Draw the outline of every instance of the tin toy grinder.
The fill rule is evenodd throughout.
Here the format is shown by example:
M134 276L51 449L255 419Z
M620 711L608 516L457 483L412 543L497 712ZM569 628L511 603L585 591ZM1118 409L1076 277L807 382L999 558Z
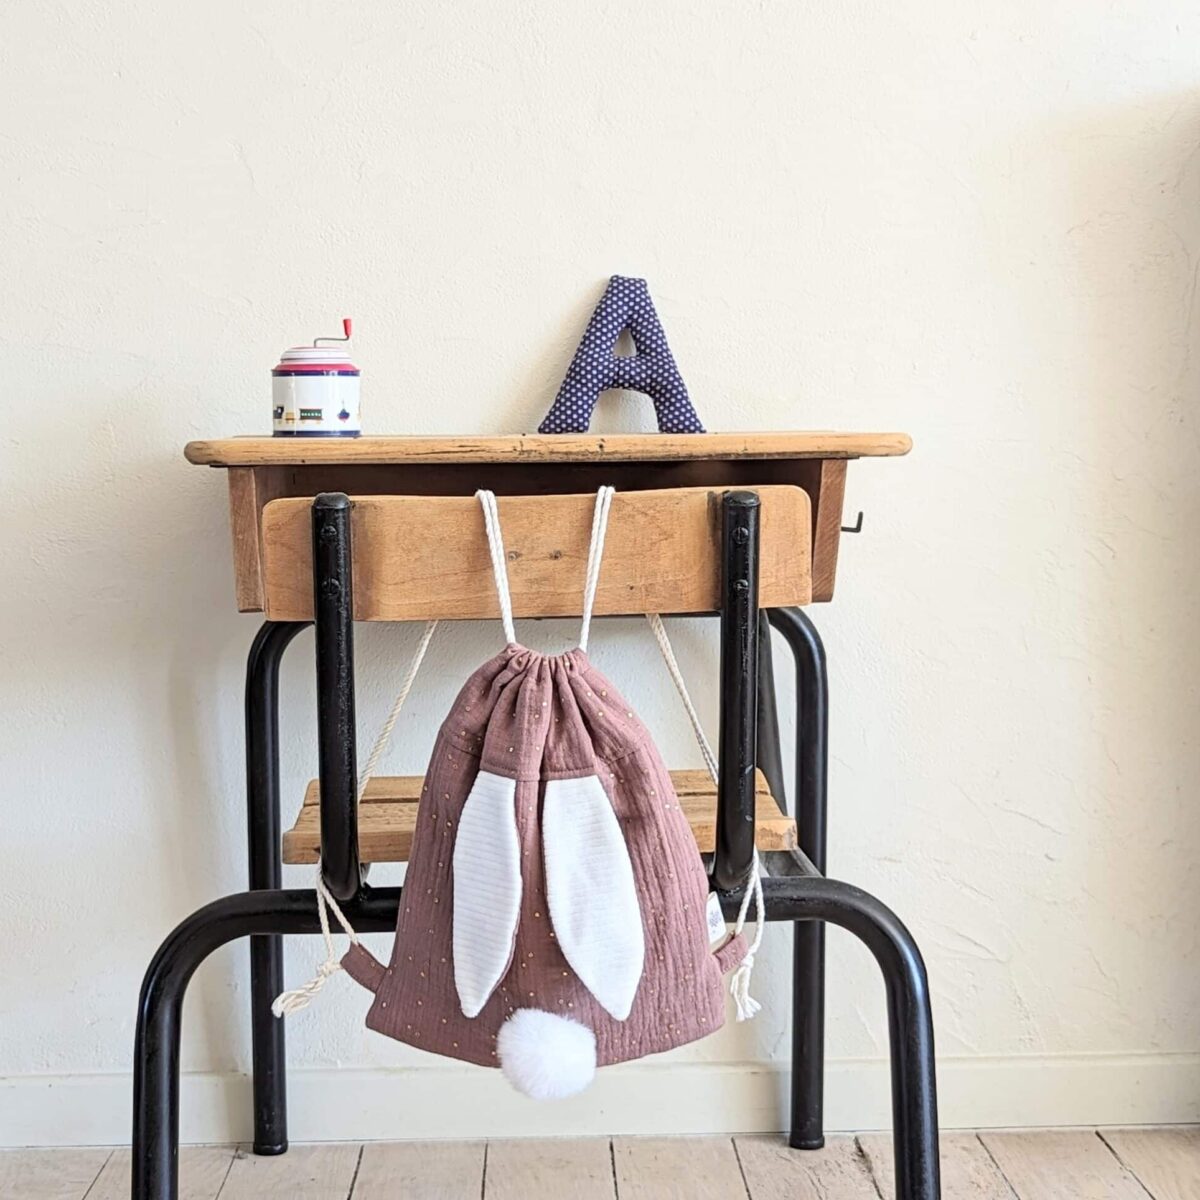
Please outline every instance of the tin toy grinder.
M272 371L273 436L334 436L357 437L361 432L360 399L360 372L344 347L320 344L349 341L353 323L348 317L343 319L343 337L317 337L310 346L293 347L284 351L279 362Z

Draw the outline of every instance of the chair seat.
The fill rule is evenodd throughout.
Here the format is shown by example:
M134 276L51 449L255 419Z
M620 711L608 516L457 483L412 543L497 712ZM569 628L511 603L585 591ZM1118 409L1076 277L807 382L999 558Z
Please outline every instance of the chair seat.
M406 862L410 854L423 778L419 776L380 776L369 781L359 809L359 854L362 862ZM711 853L715 847L716 788L705 770L671 771L672 782L701 853ZM283 862L290 864L317 863L320 850L319 783L312 779L306 790L304 801L294 825L283 836ZM795 821L781 811L761 772L756 772L756 844L759 850L789 850L796 845Z

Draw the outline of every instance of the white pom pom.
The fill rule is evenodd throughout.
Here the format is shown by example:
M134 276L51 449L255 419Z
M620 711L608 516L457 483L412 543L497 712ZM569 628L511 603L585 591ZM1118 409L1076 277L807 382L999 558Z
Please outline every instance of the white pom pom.
M503 1074L518 1091L536 1100L560 1099L573 1095L587 1087L594 1075L596 1062L595 1036L592 1030L580 1023L539 1009L525 1008L516 1011L501 1027L498 1035L497 1050Z

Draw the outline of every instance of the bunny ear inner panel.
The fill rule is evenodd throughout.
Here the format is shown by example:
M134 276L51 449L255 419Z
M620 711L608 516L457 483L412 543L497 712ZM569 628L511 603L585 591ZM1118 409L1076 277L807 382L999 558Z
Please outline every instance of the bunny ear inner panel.
M571 968L598 1001L617 1021L628 1018L644 966L644 932L631 861L621 828L599 778L593 775L581 778L548 780L545 785L542 830L548 907L558 944Z
M516 780L480 770L461 812L453 855L453 961L456 989L464 1016L476 1018L511 965L514 949L522 892L519 841L514 811Z

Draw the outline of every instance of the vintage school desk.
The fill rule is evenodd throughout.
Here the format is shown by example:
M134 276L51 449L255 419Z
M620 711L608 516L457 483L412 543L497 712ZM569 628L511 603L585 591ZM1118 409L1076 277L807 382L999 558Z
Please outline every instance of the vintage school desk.
M309 530L324 521L326 540L350 542L351 498L386 497L393 523L422 512L419 497L469 497L484 487L503 497L577 497L610 483L621 493L663 493L660 503L684 521L712 523L714 584L674 598L629 547L628 608L612 595L596 612L639 611L665 597L662 612L720 612L722 623L720 782L715 788L682 771L674 776L701 852L712 855L714 883L724 889L743 876L755 843L770 873L764 884L769 919L794 921L793 1060L790 1144L801 1149L821 1146L824 1037L824 921L842 924L866 942L882 968L888 993L898 1194L906 1200L932 1200L939 1195L932 1027L924 966L912 938L891 911L859 889L825 878L828 695L824 647L801 605L833 598L846 474L850 460L905 455L912 445L907 435L828 432L309 438L239 437L189 443L187 460L227 471L237 609L266 615L249 655L245 698L250 892L199 909L166 940L147 973L140 1004L135 1074L134 1197L163 1200L176 1196L179 1014L190 971L217 944L251 934L255 1153L278 1154L287 1149L284 1028L269 1009L282 987L282 932L317 932L314 892L281 890L281 863L315 862L324 836L326 881L337 876L360 929L392 929L398 889L359 889L359 860L405 859L419 784L411 779L376 779L358 808L339 796L341 812L321 813L315 780L291 830L282 827L278 775L278 672L281 655L297 633L315 620L319 632L360 619L419 619L380 583L388 564L354 562L354 609L319 600L338 591L337 565L310 554ZM795 659L797 703L794 812L788 815L769 634L775 628ZM695 575L695 563L674 562L669 541L655 544L659 577ZM468 593L444 617L488 616L495 601ZM552 587L518 615L559 615ZM274 546L276 580L268 587L264 565ZM740 890L722 896L726 911L736 911ZM337 713L318 719L334 737ZM278 558L289 535L293 561Z

